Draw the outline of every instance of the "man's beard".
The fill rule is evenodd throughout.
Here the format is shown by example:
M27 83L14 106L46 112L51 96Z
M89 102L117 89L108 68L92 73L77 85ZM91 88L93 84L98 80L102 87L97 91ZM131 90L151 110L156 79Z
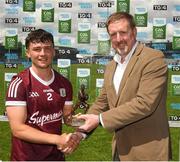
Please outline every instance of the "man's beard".
M124 56L122 55L127 55L128 51L128 46L126 44L124 48L118 48L118 47L115 49L118 54Z

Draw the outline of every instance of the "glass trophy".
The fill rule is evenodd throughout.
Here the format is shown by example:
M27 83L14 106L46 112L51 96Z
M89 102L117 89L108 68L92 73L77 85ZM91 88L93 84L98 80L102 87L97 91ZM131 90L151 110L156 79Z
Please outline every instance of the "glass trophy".
M84 123L85 125L85 120L83 119L78 119L78 116L82 114L80 112L79 114L73 115L71 121L71 126L74 127L78 127L83 125Z
M80 90L78 92L78 100L74 106L73 109L74 109L73 111L73 115L71 121L71 126L76 127L78 127L84 124L85 122L85 120L83 119L78 119L77 117L82 114L85 114L89 108L89 103L88 105L87 101L89 97L85 90L85 85L83 84L80 85ZM83 113L81 113L76 114L76 110L79 109L81 109L80 113L81 111Z

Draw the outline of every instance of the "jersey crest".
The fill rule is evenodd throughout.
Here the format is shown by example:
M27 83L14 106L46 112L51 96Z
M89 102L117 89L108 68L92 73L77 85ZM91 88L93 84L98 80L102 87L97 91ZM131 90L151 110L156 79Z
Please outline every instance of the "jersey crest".
M61 97L65 97L66 96L66 92L65 88L61 88L59 89L60 95Z

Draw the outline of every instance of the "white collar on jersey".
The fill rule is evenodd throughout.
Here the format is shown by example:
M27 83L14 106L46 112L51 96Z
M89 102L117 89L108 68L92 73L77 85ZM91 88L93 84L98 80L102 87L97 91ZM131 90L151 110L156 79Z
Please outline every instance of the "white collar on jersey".
M47 86L49 85L53 82L55 77L54 72L51 68L52 74L53 74L51 79L49 81L45 81L38 76L33 70L31 66L30 69L30 71L33 76L41 83Z

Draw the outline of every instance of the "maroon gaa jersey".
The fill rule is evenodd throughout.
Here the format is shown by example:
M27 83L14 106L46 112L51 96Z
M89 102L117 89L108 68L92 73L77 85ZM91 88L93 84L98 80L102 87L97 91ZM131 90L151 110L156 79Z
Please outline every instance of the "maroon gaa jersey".
M23 109L23 105L27 107L27 118L25 123L28 125L44 132L56 134L61 134L62 126L62 113L64 105L72 104L72 86L70 82L56 71L52 69L53 75L52 79L47 82L38 77L32 70L33 69L29 68L13 77L8 89L6 97L6 106L16 106ZM60 161L64 160L64 154L59 151L55 145L36 144L24 141L12 136L12 140L11 161L19 161L34 160L36 161L40 160L47 161L47 160L54 161L52 160Z

